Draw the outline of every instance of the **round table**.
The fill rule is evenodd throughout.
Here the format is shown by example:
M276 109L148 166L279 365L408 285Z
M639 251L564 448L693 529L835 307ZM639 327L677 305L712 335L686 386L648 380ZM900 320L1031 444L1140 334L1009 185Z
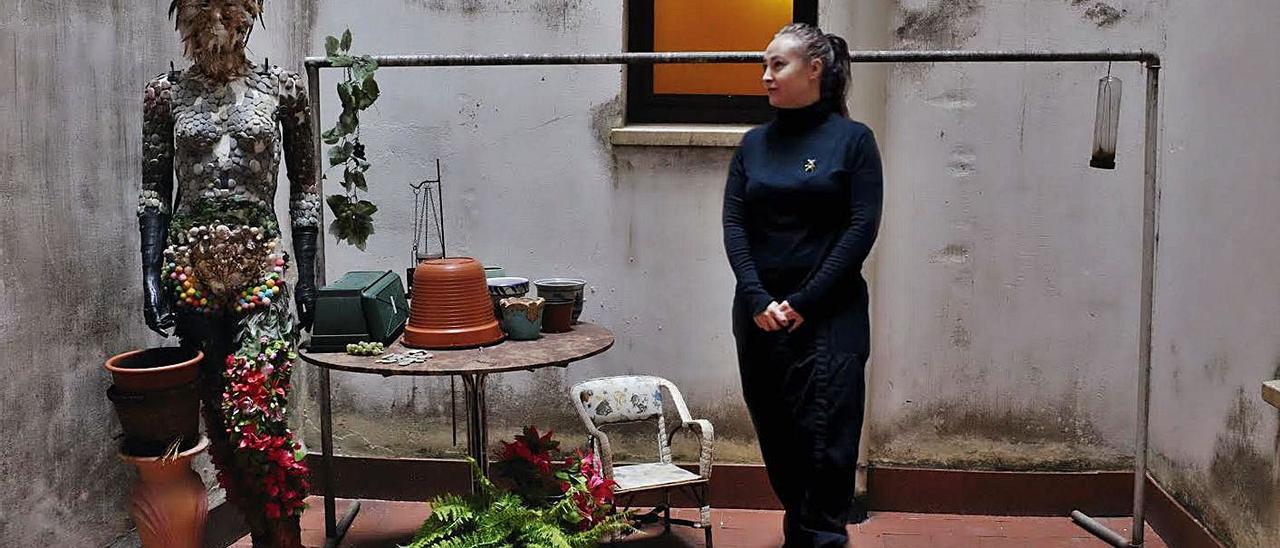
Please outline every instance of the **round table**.
M492 346L455 350L427 350L433 357L422 362L405 365L376 363L380 356L356 356L340 352L310 352L304 348L299 354L302 360L320 368L320 391L322 454L325 471L325 497L326 535L331 543L337 543L359 510L359 505L354 503L339 525L336 521L332 469L329 464L333 454L329 370L392 376L460 376L463 380L467 411L468 452L483 471L487 471L487 418L485 410L485 378L491 374L518 371L530 371L551 366L563 366L604 352L614 344L614 336L607 328L586 322L575 324L571 331L563 333L544 333L540 339L531 341L506 341ZM384 353L403 353L414 349L403 346L401 338L386 347ZM473 478L472 489L474 493L478 486Z

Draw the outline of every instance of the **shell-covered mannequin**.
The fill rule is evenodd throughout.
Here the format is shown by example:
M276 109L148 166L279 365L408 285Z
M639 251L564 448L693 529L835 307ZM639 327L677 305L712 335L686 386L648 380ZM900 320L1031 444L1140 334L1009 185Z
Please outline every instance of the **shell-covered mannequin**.
M258 67L245 58L244 46L262 7L261 0L174 0L170 8L194 66L158 76L146 86L144 100L143 182L139 205L144 277L144 310L148 326L164 335L173 326L183 345L204 349L200 390L211 449L220 482L250 523L255 546L301 547L297 520L306 491L306 467L300 462L301 448L285 419L290 374L294 360L297 329L287 298L294 293L302 327L309 327L315 297L314 264L320 210L312 143L312 124L304 78L278 67ZM293 258L284 248L281 227L273 208L281 159L286 165L290 189L290 228L295 251ZM285 283L289 267L297 268L297 282Z

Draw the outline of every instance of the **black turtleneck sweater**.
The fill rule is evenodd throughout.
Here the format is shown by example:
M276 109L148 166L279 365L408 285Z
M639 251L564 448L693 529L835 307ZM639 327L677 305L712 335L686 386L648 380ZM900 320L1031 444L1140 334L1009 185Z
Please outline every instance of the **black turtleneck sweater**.
M787 302L808 321L849 307L859 307L865 315L868 294L861 272L862 263L872 248L878 229L882 200L881 162L872 131L867 126L826 109L820 102L801 109L776 109L776 120L748 131L734 155L726 184L723 218L726 251L737 280L736 294L752 316L766 309L770 301Z

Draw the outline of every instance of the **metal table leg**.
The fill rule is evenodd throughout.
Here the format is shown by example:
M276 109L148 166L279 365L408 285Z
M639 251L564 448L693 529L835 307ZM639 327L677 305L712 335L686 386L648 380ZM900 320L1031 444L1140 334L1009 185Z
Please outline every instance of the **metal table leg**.
M481 472L487 475L487 423L485 395L485 374L462 374L467 410L467 436L469 456L474 459ZM473 494L479 491L478 481L473 477L471 481L471 490Z
M359 501L353 501L340 522L336 520L335 482L332 463L333 457L330 376L328 368L320 368L320 396L322 457L320 465L324 478L324 504L326 537L325 548L337 547L361 508Z

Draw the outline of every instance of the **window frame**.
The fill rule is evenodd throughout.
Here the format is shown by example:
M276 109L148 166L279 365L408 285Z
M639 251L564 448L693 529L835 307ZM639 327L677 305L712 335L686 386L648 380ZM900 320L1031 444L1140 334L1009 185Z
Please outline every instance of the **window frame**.
M766 96L686 94L653 94L654 69L652 64L629 65L626 70L627 94L626 123L702 123L725 124L763 123L772 119L773 115ZM654 48L654 0L627 0L628 31L628 52L652 52ZM817 26L818 12L817 0L792 0L793 22L806 22Z

